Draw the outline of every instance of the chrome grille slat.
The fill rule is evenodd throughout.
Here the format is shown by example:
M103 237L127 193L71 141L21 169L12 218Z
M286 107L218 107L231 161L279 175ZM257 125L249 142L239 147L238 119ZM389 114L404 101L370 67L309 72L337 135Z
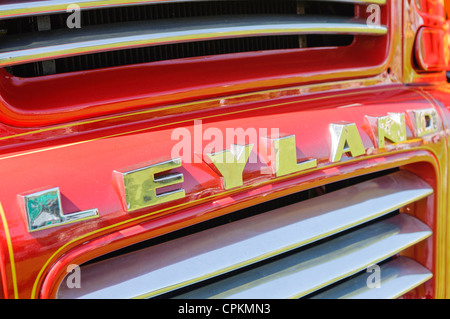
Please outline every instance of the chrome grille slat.
M380 282L378 287L368 287L367 280L370 273L363 273L353 278L323 292L314 295L311 299L373 299L386 298L393 299L398 297L413 289L433 277L433 275L429 270L410 258L400 256L380 266Z
M8 4L0 5L0 19L6 19L18 16L27 16L49 14L66 11L68 6L75 3L82 9L95 9L109 7L115 7L137 5L165 3L193 2L196 1L221 1L219 0L107 0L79 0L75 2L70 0L54 0L50 1L38 1L26 3L14 4ZM375 4L384 5L387 0L327 0L323 2L347 2L352 3Z
M71 298L77 297L102 298L109 296L115 298L122 298L157 295L186 285L204 280L294 249L384 215L412 202L419 200L433 193L432 188L420 178L406 171L400 171L395 173L377 178L314 198L265 213L140 250L126 255L89 265L83 268L84 285L82 290L61 289L60 296Z
M257 298L255 299L296 298L304 296L327 285L358 272L403 250L430 236L432 232L428 227L416 219L408 215L402 214L357 230L295 254L285 257L236 275L179 296L181 298L194 299L199 298L240 299Z
M300 34L352 34L383 35L387 33L387 28L383 26L369 26L363 21L356 21L348 18L326 17L304 17L285 15L263 15L247 17L222 17L186 19L173 19L132 23L125 23L93 26L74 30L70 29L64 30L49 31L9 38L7 36L3 37L0 52L0 67L46 60L78 55L148 46L163 45L177 43L260 36L270 36Z

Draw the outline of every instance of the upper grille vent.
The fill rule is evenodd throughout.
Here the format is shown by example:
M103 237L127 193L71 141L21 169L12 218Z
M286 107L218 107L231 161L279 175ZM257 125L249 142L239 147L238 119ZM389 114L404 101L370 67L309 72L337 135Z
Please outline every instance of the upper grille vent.
M333 0L319 1L268 0L195 1L111 1L106 8L103 1L82 1L80 5L80 28L67 28L67 20L70 13L66 12L69 1L43 1L17 5L0 5L0 27L1 31L0 67L7 67L9 72L17 76L28 77L121 65L191 57L255 51L306 48L325 46L339 46L351 44L355 35L377 36L386 34L387 28L383 25L377 26L369 25L356 14L355 4L384 3L385 1L339 1Z

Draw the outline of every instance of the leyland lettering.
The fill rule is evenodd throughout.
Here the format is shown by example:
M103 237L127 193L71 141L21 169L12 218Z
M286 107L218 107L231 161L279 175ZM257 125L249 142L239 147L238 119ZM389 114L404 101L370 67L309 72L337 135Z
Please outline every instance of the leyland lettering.
M115 171L124 206L128 212L179 199L185 197L185 191L181 187L174 190L157 194L158 190L166 186L179 185L184 181L182 173L169 173L170 170L180 167L182 163L181 159L178 158L154 164L123 172ZM232 144L230 149L203 155L204 160L220 177L222 189L226 190L238 187L243 185L243 171L254 145L240 145ZM296 156L296 144L294 135L279 137L262 137L270 155L267 159L267 163L276 177L304 171L317 167L317 159L311 159L299 161ZM341 122L329 124L329 129L331 137L330 163L339 162L344 154L354 157L365 155L366 151L357 127L355 123ZM390 113L386 116L376 117L366 116L376 141L376 146L380 149L385 148L387 139L392 143L402 143L407 141L406 126L406 116L402 113ZM439 126L437 112L431 108L407 112L415 137L419 138L437 131ZM158 173L158 177L154 176Z
M0 176L0 299L126 299L201 299L256 300L279 299L432 299L450 298L450 166L450 0L79 0L0 0ZM275 314L266 303L226 303L214 308L187 301L175 309L179 314L195 313L200 315L252 313Z

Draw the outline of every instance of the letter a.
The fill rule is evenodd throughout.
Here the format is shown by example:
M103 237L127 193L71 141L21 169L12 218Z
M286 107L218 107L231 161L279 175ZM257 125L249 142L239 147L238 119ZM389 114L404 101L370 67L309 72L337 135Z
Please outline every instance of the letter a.
M372 274L368 276L367 280L366 281L367 287L371 289L374 288L380 288L381 286L381 268L377 265L372 265L367 268L367 272L371 272Z
M74 264L72 264L67 267L67 272L72 274L67 276L67 281L66 279L67 287L70 288L81 288L81 271L79 266Z
M81 9L78 5L74 4L70 4L67 8L66 12L68 13L73 12L68 17L66 21L66 24L69 29L80 28L81 28Z
M351 156L354 157L359 156L365 154L365 149L357 128L354 123L344 123L342 124L331 124L330 129L332 140L331 152L330 159L331 162L337 162L341 160L342 154L347 152L351 153Z

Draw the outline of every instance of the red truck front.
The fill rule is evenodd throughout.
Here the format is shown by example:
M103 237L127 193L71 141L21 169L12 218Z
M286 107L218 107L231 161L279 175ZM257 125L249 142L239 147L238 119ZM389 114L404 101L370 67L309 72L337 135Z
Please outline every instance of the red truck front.
M448 217L450 88L446 75L450 58L445 1L419 0L297 0L139 0L21 1L3 0L0 4L0 242L1 298L249 298L448 298Z

